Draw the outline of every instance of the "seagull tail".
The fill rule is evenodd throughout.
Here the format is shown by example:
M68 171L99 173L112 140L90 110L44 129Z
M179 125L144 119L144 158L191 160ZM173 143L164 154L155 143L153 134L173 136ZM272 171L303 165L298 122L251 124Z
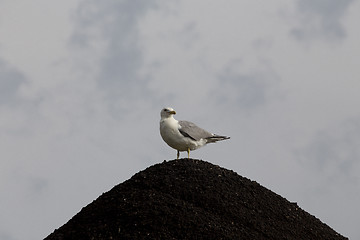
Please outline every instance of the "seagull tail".
M206 138L208 144L209 143L216 143L214 142L230 139L230 137L226 136L222 136L214 134L213 136Z

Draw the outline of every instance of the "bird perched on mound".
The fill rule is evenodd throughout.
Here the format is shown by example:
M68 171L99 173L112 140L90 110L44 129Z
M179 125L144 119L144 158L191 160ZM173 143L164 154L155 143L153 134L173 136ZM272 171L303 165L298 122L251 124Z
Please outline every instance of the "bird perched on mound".
M213 143L219 141L229 139L230 137L213 134L199 127L193 123L188 121L178 121L172 116L177 113L172 108L168 107L163 109L162 108L160 115L161 115L160 126L160 133L164 141L171 147L177 150L177 159L179 159L180 151L187 151L189 159L190 151L191 151L199 148L209 143Z

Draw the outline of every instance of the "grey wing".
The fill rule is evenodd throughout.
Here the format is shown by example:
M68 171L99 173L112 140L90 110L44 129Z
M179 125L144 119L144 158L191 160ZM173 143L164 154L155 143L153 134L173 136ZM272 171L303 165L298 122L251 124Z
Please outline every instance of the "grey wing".
M214 136L213 134L199 127L193 123L188 121L179 121L179 124L181 128L179 128L180 133L184 136L192 139L198 141L201 139L209 138Z

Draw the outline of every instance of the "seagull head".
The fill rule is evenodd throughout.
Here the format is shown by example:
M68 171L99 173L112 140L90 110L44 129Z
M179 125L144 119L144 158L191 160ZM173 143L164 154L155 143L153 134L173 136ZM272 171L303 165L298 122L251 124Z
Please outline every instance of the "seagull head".
M168 118L173 116L175 113L176 115L176 113L173 108L167 107L168 108L164 108L161 110L161 114L160 114L162 119L164 118Z

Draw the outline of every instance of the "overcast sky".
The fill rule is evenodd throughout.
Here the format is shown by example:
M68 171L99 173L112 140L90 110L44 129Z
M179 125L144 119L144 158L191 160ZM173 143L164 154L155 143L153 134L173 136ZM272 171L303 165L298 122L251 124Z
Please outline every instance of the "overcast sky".
M360 239L359 223L360 181L360 65L360 2L355 0L286 0L264 1L257 0L195 1L191 0L171 1L149 0L67 0L59 1L37 0L1 0L0 7L0 240L42 239L64 223L104 192L151 165L176 158L176 150L169 148L162 140L159 133L160 109L171 105L177 112L176 119L189 120L212 132L231 136L230 140L207 146L191 153L191 157L205 160L234 171L257 182L298 205L350 239Z

